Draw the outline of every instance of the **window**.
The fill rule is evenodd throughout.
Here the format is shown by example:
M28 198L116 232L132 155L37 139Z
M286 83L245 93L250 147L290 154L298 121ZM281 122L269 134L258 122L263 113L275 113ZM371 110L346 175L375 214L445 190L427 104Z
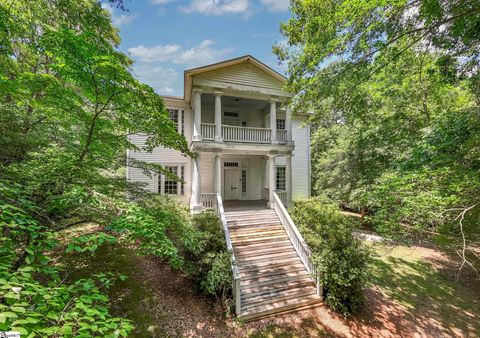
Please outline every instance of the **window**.
M280 167L280 166L276 168L276 190L285 191L286 189L286 168L284 167Z
M165 175L164 184L164 193L167 195L174 195L178 194L178 186L177 181L166 176ZM178 167L176 166L167 166L166 169L175 175L178 176Z
M282 130L286 129L285 123L285 119L277 119L276 122L276 126L277 130Z
M237 167L239 166L238 162L224 162L224 167Z
M177 181L165 175L161 175L159 178L158 187L158 192L167 195L184 195L185 190L183 182L185 178L185 165L172 165L170 166L165 166L165 169L180 178L183 181Z
M242 193L246 193L247 191L247 179L246 170L242 170L241 180L242 188Z
M237 112L229 112L225 111L224 113L224 117L232 117L237 118L239 117L239 113Z
M242 121L242 127L247 127L247 122L246 121Z
M170 117L170 119L174 124L176 129L180 134L184 135L184 127L185 121L184 112L183 110L173 109L168 109Z

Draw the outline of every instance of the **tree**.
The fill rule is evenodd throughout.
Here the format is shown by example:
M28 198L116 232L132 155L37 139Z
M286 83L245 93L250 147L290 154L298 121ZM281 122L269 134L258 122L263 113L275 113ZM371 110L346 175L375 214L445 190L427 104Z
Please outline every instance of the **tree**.
M308 1L291 1L292 18L281 26L286 42L273 48L280 60L288 62L289 90L297 94L293 101L295 108L314 112L309 122L313 125L312 146L314 189L317 193L325 193L344 206L369 212L368 219L382 232L396 236L408 229L426 229L476 240L480 237L478 218L480 126L478 67L480 48L479 44L480 2L459 0L449 1L430 0L402 1ZM463 223L459 224L459 212Z

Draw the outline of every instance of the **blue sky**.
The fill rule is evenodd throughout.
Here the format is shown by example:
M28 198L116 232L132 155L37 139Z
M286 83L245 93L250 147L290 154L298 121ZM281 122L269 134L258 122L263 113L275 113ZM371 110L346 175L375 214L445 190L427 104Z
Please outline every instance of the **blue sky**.
M122 12L115 8L109 8L114 24L119 27L122 40L120 49L129 54L135 62L134 73L141 81L150 85L160 94L179 96L183 96L183 70L248 54L252 55L282 73L285 66L279 65L271 50L272 45L283 40L279 30L280 23L289 19L288 0L132 0L126 2L129 12Z

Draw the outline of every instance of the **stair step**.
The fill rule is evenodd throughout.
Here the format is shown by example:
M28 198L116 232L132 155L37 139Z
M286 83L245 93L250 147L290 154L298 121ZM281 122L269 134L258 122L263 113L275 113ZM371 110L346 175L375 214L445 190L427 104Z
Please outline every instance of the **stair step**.
M313 286L305 286L307 287L293 289L289 289L276 292L272 292L268 294L264 294L259 296L242 299L242 310L247 311L251 308L256 307L262 305L273 303L290 299L309 297L309 296L316 295L316 288Z
M296 289L311 286L315 287L313 279L309 277L304 277L300 279L288 281L284 281L268 285L241 287L241 294L243 298L246 298L258 296L266 294L273 292L277 292L290 289Z
M290 286L286 285L281 285L275 288L265 288L262 290L255 291L255 288L246 289L244 290L248 290L252 291L248 293L242 293L241 300L242 304L250 302L254 302L259 299L263 297L275 297L276 295L289 294L298 292L302 290L312 290L316 292L316 287L313 282L309 283L296 283L298 284L291 283Z
M266 286L274 285L282 282L286 282L298 280L303 280L301 279L306 278L313 281L306 270L302 272L292 273L288 274L280 275L255 278L242 279L240 282L240 286L246 288Z
M290 299L270 304L262 305L255 307L253 307L246 311L242 311L241 315L239 317L244 320L250 320L256 318L267 316L271 314L288 311L294 309L302 308L308 305L313 305L321 303L321 298L317 295L312 295L307 297L299 299Z
M266 267L255 270L240 272L240 277L243 278L261 277L268 276L278 275L287 273L292 272L298 272L306 270L302 263L298 263L296 264L290 264L274 268Z
M281 229L282 230L268 230L252 232L244 232L246 233L238 232L234 232L230 233L232 240L237 239L248 238L252 238L269 236L282 235L286 235L286 234L285 230Z
M285 232L285 228L280 224L266 224L264 225L254 225L234 226L229 226L228 229L230 233L241 232L250 232L274 230L284 230Z
M239 258L243 257L256 256L267 254L272 254L293 251L291 250L296 251L295 250L292 245L288 245L271 247L268 244L263 247L258 247L253 249L243 248L238 248L236 251L234 248L235 256Z
M255 271L261 268L266 267L276 267L295 264L301 263L300 259L297 257L293 258L289 258L279 259L273 262L269 261L254 262L256 261L247 262L238 265L240 272L246 272Z
M253 225L251 226L270 225L282 225L281 221L277 218L278 219L273 219L253 220L231 220L227 221L227 225L230 227L237 227L246 226Z
M234 246L234 249L243 250L254 250L260 248L264 248L268 246L269 248L285 246L286 245L292 245L289 239L285 239L287 240L279 241L274 241L267 244L263 243L253 243L245 245L240 246L236 248Z
M300 260L297 255L296 251L292 250L293 251L270 254L265 254L257 256L252 256L236 257L239 264L246 264L246 265L257 262L257 263L266 262L264 261L275 262L276 260L280 260L288 258L297 258L300 263Z
M270 236L252 238L232 239L232 243L239 246L243 245L247 245L251 243L270 242L274 242L288 240L288 237L286 233L285 234Z
M242 219L251 220L267 218L278 218L278 215L274 212L270 213L253 213L240 215L238 214L232 214L226 213L225 215L227 219L227 220Z

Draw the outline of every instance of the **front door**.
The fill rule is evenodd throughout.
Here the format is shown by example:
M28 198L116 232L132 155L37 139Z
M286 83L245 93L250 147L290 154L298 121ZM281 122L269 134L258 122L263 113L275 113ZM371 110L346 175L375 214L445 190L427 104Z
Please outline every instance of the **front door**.
M240 197L240 180L241 182L240 173L240 169L229 169L225 168L224 173L224 200L238 200Z

